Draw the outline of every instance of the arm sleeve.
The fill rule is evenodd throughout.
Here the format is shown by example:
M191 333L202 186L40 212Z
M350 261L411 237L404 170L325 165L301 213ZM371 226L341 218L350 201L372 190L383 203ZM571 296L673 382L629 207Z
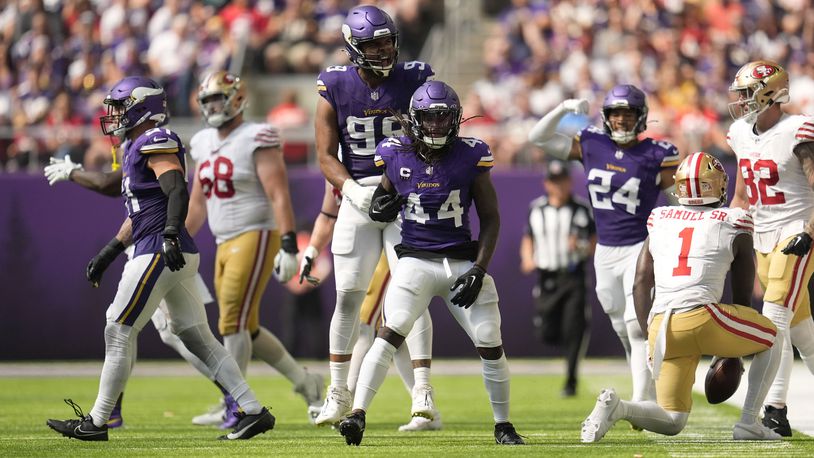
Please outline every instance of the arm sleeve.
M162 190L168 198L167 209L167 218L164 231L166 235L178 235L183 227L187 215L189 202L189 196L185 180L181 171L177 170L171 170L160 175L158 180Z

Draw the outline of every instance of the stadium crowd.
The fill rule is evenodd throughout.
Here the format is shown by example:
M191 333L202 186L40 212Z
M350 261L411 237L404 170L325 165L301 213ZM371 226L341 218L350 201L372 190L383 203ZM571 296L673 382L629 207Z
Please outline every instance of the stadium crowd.
M806 0L561 0L483 0L486 21L482 76L464 98L464 116L481 115L464 125L464 132L482 137L492 145L497 165L538 163L544 152L525 141L526 134L537 118L565 98L574 97L590 99L595 114L605 92L616 83L631 83L646 90L650 111L648 136L671 139L682 153L704 149L726 160L731 155L723 136L729 121L727 88L731 74L744 63L758 56L783 63L792 76L790 111L814 113L814 11ZM345 63L339 30L348 9L358 3L374 3L392 13L401 31L400 61L416 59L431 25L443 16L442 3L425 0L238 0L234 1L146 0L8 0L0 13L0 171L38 171L51 155L70 155L90 169L100 169L110 158L108 141L98 135L96 107L111 84L126 75L144 74L153 77L168 90L170 111L174 117L198 116L194 94L200 75L241 62L244 73L269 74L315 74L326 65Z
M743 64L758 57L782 62L792 77L790 111L814 114L814 11L806 0L707 0L675 0L555 1L511 0L511 6L497 12L495 24L484 46L484 74L467 98L464 115L483 114L471 127L495 126L491 135L480 134L493 148L496 162L504 164L538 164L541 151L526 142L527 132L540 117L563 100L570 98L585 98L592 102L590 113L598 113L606 91L615 84L632 84L645 90L650 111L647 135L654 138L669 138L683 154L703 150L727 160L733 156L725 141L725 132L731 121L727 107L730 78Z

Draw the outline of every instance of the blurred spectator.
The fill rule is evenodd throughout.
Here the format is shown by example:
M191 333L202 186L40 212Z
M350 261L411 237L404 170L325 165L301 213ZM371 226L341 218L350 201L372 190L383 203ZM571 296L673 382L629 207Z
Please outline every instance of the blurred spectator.
M309 113L298 103L298 96L296 90L287 90L281 96L281 102L272 108L267 114L266 121L276 126L284 131L288 129L305 129L311 125ZM283 137L283 152L285 160L287 164L306 164L308 160L309 143L303 141L289 140Z
M814 112L814 8L805 0L674 0L483 0L486 16L481 79L470 85L475 94L463 116L483 115L467 124L478 129L476 136L490 138L499 163L507 167L538 160L543 153L522 142L521 132L526 118L541 115L566 98L588 98L595 114L605 92L617 83L635 84L647 93L651 111L648 136L673 140L683 153L700 148L728 157L731 153L722 140L729 122L727 88L736 70L747 61L759 58L776 59L792 73L790 112ZM327 65L347 65L347 56L342 52L341 25L349 9L359 3L374 3L386 10L400 24L400 60L416 60L432 27L444 19L444 2L430 0L168 0L16 0L0 2L0 125L0 164L15 156L10 169L33 169L52 152L42 127L58 93L67 92L73 110L94 130L100 98L121 75L149 75L166 86L173 117L192 116L197 79L204 73L227 68L239 73L272 75L298 73L314 75ZM446 44L457 49L479 45L474 41ZM20 151L36 152L36 161L31 158Z

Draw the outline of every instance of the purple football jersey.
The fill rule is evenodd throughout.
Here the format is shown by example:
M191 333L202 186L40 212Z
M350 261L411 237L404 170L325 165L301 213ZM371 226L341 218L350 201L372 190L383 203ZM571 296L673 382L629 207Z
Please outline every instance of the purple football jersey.
M382 142L376 150L376 165L384 168L384 172L400 196L408 197L402 212L402 244L413 249L432 251L438 251L471 241L469 210L472 203L471 187L477 175L491 169L493 165L493 157L488 145L478 139L459 137L449 146L442 158L430 166L411 151L405 151L403 145L410 141L403 135L397 139L389 139Z
M679 161L678 150L671 143L647 138L631 148L622 149L602 130L593 125L582 130L576 139L580 142L588 190L594 212L599 243L606 246L630 246L642 241L648 236L646 225L647 219L651 211L655 206L660 192L660 174L664 169L677 167Z
M184 169L184 174L186 177L185 149L177 134L165 128L156 128L147 131L132 141L124 143L122 192L129 217L132 221L135 250L134 256L160 252L163 241L162 233L166 223L168 199L161 189L159 182L153 171L147 166L150 154L175 154ZM180 237L182 252L197 253L197 248L185 228Z
M335 66L329 67L319 75L317 83L319 94L329 102L336 112L340 135L340 159L353 179L382 175L372 161L377 145L385 138L401 135L401 125L389 114L391 109L404 114L408 112L412 93L435 73L428 64L415 61L396 64L390 76L373 90L361 79L356 66Z

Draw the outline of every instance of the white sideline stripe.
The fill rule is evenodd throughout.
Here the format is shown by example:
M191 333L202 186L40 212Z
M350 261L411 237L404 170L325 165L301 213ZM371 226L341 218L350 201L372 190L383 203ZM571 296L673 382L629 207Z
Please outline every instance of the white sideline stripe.
M814 386L811 382L812 375L801 361L795 361L792 370L787 400L788 404L788 419L792 428L810 436L814 434L814 418L811 414L812 408L812 399L814 399ZM746 393L748 382L749 361L745 361L745 370L738 390L726 403L742 409ZM704 382L710 362L710 358L704 358L698 365L694 387L695 392L704 393Z

